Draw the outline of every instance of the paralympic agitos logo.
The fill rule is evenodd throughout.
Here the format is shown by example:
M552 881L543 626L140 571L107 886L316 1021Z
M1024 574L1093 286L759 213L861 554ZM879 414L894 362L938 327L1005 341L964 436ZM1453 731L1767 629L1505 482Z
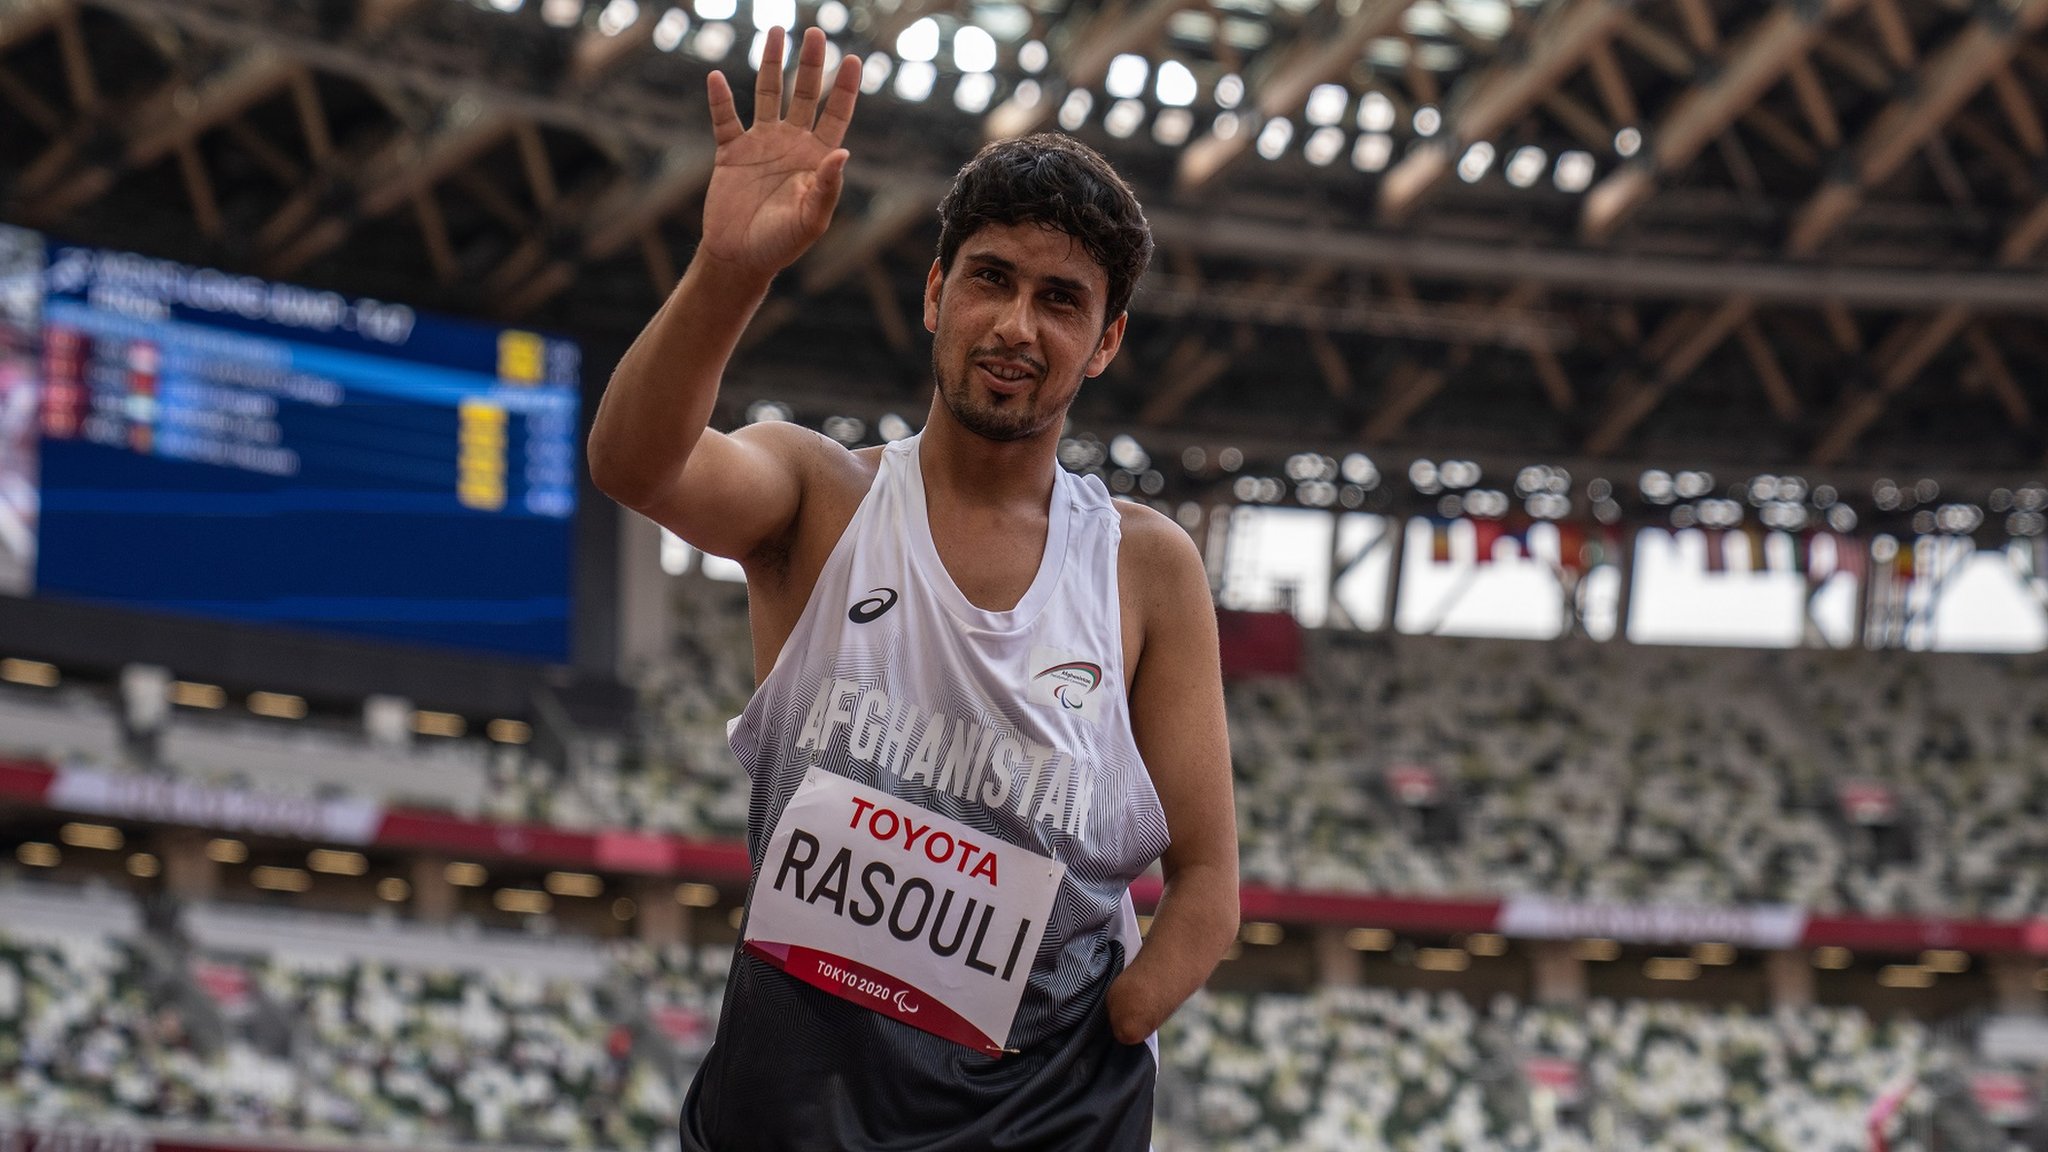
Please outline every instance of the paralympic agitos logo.
M1080 710L1086 707L1087 698L1100 684L1102 676L1100 666L1092 662L1075 660L1055 665L1037 673L1033 681L1049 682L1051 695L1061 708L1072 710Z
M1029 679L1026 683L1026 698L1031 704L1057 710L1063 715L1093 724L1099 722L1111 693L1098 691L1105 677L1102 663L1085 657L1077 652L1045 646L1035 646L1029 654Z

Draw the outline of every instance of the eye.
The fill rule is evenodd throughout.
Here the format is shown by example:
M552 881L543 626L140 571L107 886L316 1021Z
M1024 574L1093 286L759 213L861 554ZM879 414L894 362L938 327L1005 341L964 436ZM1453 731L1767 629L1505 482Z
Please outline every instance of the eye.
M1062 290L1053 290L1046 293L1045 297L1049 302L1064 307L1074 307L1079 303L1072 294Z
M1000 284L1004 282L1003 274L998 269L986 267L978 270L974 274L975 278L991 284Z

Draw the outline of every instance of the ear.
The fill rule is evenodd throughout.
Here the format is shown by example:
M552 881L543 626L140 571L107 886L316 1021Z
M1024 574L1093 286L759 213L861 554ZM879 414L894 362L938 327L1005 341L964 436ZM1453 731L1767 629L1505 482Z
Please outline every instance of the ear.
M938 323L940 295L944 279L944 272L939 260L935 257L928 272L924 298L924 308L923 323L928 332L936 333Z
M1120 348L1128 320L1128 311L1120 314L1104 331L1096 349L1090 357L1085 370L1085 376L1092 378L1100 375L1114 359Z

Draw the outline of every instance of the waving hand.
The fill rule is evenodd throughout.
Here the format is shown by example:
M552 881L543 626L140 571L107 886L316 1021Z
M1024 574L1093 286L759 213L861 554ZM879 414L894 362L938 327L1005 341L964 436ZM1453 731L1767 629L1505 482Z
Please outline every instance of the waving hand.
M753 126L742 129L732 91L723 73L714 71L707 80L712 126L717 145L713 175L706 196L700 253L743 271L769 277L795 261L825 232L839 197L848 151L840 146L849 125L859 87L861 64L854 56L842 60L828 92L823 89L826 40L821 29L808 29L801 45L793 92L785 114L782 90L785 32L776 26L770 29L757 77Z

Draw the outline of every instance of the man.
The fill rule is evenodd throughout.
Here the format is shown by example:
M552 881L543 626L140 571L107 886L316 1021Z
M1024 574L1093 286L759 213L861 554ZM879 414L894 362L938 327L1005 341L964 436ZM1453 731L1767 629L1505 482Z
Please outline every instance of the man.
M753 776L749 911L716 1039L683 1107L683 1149L1146 1149L1157 1058L1144 1042L1207 977L1237 930L1236 840L1215 622L1199 553L1173 523L1056 466L1063 416L1081 385L1115 357L1152 242L1135 198L1099 155L1056 135L993 145L963 170L941 207L942 239L924 297L937 389L921 435L857 452L789 423L760 424L726 435L707 428L724 365L773 278L824 233L840 189L860 64L849 58L825 88L823 34L805 35L788 110L782 109L783 34L766 42L751 128L743 130L722 74L708 80L717 153L699 249L681 283L622 360L598 411L589 446L593 477L604 491L708 552L738 559L747 571L758 692L730 729L735 753ZM1141 951L1127 887L1157 857L1166 887Z

